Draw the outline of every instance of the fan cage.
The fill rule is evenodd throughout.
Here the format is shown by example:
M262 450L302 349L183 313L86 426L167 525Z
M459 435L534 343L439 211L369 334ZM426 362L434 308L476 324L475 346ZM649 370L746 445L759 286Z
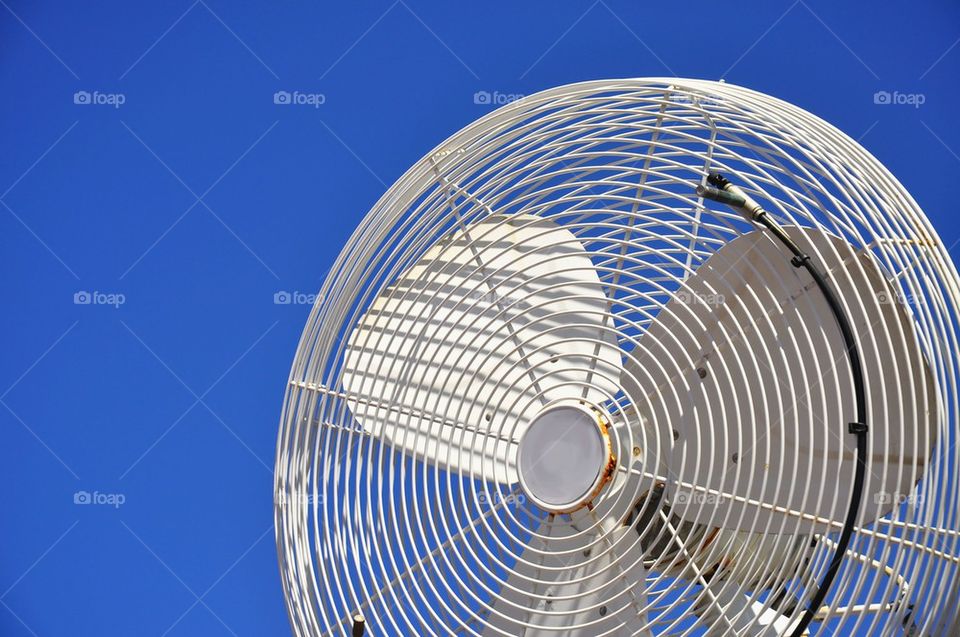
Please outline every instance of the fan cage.
M528 504L517 487L446 469L407 455L364 430L351 413L349 399L397 410L399 419L436 417L405 412L399 396L349 396L342 386L347 339L375 298L451 233L481 221L527 215L550 220L573 234L590 257L610 302L608 332L628 354L670 300L684 293L684 282L713 252L754 228L737 213L698 198L694 191L710 170L731 175L783 225L826 230L871 255L896 283L897 299L842 299L842 303L901 302L913 320L918 343L935 379L937 395L925 399L936 411L937 432L926 467L901 467L918 486L912 492L889 495L898 505L889 515L856 529L847 559L825 603L829 608L811 625L811 634L936 635L955 625L957 610L958 521L957 516L957 273L945 247L913 199L888 171L855 141L815 116L775 98L725 83L671 78L590 82L545 91L500 108L448 139L402 176L365 217L329 272L303 333L289 379L278 439L275 512L280 573L295 634L349 634L351 615L362 612L373 635L490 635L491 614L521 615L503 597L519 561L557 552L549 530L554 518ZM778 585L801 601L815 588L829 560L849 496L849 485L836 485L828 475L778 476L775 486L813 489L832 502L834 514L814 542L788 527L751 529L764 534L755 546L723 533L719 547L710 529L668 523L645 542L646 598L647 631L655 635L701 635L722 629L731 618L696 612L712 594L684 560L690 554L734 557L752 584L730 583L769 610ZM784 413L810 381L835 382L848 370L830 360L817 369L800 371L763 399ZM625 604L586 584L565 631L593 635L604 603ZM524 302L506 275L503 286L456 291L456 302L489 306L498 315ZM510 440L514 431L482 423L467 423L462 442L493 433ZM523 582L532 606L546 600L545 582ZM630 408L631 398L621 392L608 396L612 414ZM816 348L823 335L811 330L796 347ZM882 338L859 341L864 351L883 352ZM637 516L654 497L647 492L638 498ZM770 274L783 264L755 264ZM628 454L636 441L630 438L619 451ZM596 620L583 618L591 608L598 611Z

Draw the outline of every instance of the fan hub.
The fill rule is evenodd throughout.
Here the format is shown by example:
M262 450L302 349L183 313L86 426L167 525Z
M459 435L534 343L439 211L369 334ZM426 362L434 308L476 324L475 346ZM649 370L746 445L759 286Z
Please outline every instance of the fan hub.
M606 421L596 413L580 405L561 405L548 408L536 416L521 438L518 453L518 472L521 485L528 498L540 508L557 513L571 512L589 504L610 480L616 463Z

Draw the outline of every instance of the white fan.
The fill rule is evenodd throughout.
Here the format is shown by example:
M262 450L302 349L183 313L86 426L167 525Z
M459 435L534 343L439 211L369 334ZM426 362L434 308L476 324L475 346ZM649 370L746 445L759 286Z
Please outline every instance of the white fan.
M941 635L957 631L958 585L957 316L960 280L946 250L913 200L883 166L847 136L801 109L741 87L700 80L644 79L584 83L553 89L505 106L458 133L409 170L368 214L335 263L304 331L291 374L280 430L276 475L278 554L291 624L296 635L654 636L665 635Z

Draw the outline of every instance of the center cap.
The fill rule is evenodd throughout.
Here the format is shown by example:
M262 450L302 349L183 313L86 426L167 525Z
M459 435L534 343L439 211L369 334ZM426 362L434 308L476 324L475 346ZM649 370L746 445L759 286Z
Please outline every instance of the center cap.
M576 510L592 501L611 477L615 462L607 426L598 415L583 407L570 405L563 405L546 409L535 418L520 440L518 454L518 472L522 488L537 506L552 512L564 513Z

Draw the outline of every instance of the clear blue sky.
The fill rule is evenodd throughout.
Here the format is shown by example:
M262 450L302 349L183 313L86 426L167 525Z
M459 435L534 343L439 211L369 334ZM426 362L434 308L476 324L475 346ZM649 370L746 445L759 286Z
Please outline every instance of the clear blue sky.
M959 170L960 7L955 1L852 3L817 0L755 3L517 2L228 2L208 0L162 2L0 2L0 234L3 354L0 358L0 472L0 634L5 636L280 635L289 633L277 572L272 520L272 471L280 403L294 350L309 309L304 296L317 290L329 265L365 212L406 168L443 139L493 107L473 101L477 91L524 95L559 84L598 78L678 75L736 82L794 102L839 126L882 160L916 197L948 246L960 240L956 194ZM875 104L877 91L896 92L912 104ZM273 103L276 92L286 91L303 104ZM289 305L273 302L277 292L300 292Z

